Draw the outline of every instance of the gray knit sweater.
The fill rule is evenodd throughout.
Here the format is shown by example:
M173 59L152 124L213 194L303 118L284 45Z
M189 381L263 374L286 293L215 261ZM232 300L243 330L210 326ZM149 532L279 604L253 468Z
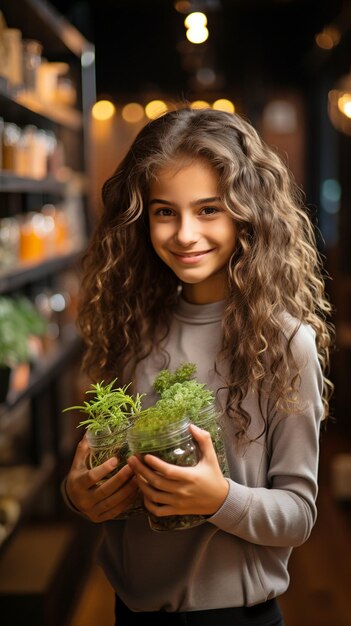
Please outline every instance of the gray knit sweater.
M287 588L289 581L287 566L292 547L300 545L308 538L316 518L316 508L319 428L322 411L321 393L323 380L317 357L314 334L309 326L301 326L292 343L293 355L301 367L300 412L286 416L270 405L269 397L263 401L263 411L268 420L268 430L255 441L244 447L237 443L233 421L226 416L223 423L226 451L230 470L229 493L221 508L201 526L181 531L157 532L150 530L146 516L137 514L124 521L105 522L99 557L106 574L118 594L131 610L139 611L186 611L255 604L283 593ZM224 384L214 369L214 359L221 342L221 322L224 302L201 305L190 304L181 299L165 346L171 357L170 367L174 370L181 362L189 361L197 363L197 378L215 391ZM152 381L162 366L159 355L153 353L138 365L136 376L136 390L150 393ZM251 417L250 437L254 438L263 431L256 393L250 392L242 404ZM283 319L287 333L295 322L287 314Z

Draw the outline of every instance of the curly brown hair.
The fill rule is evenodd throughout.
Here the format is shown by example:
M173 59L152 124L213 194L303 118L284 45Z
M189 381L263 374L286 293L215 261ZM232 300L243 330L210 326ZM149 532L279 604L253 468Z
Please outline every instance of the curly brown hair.
M316 244L314 228L304 206L302 194L294 182L291 173L278 155L263 142L252 125L240 116L210 109L194 110L183 106L147 124L136 137L127 154L114 173L104 184L102 194L104 209L84 259L84 272L79 311L79 325L87 346L84 363L86 369L94 379L124 378L126 366L132 375L138 362L166 337L178 296L179 280L155 253L150 240L147 213L149 185L159 170L182 158L206 160L218 174L221 198L235 221L237 232L237 247L228 264L228 293L223 321L223 343L220 358L224 356L229 367L227 411L237 419L241 435L247 430L251 418L241 406L245 396L252 388L262 396L268 379L280 407L289 412L294 405L299 382L299 367L292 357L291 342L301 323L309 324L315 331L318 355L324 376L323 400L326 417L332 385L328 379L329 351L333 338L333 327L329 320L331 306L326 296L322 263ZM282 317L285 311L296 320L295 327L287 338Z

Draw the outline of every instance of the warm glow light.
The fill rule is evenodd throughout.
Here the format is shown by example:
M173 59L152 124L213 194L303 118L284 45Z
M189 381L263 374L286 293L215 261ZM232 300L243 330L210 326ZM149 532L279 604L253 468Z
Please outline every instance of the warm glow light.
M235 107L233 103L230 100L226 99L218 99L213 103L212 108L216 110L219 110L224 111L230 113L234 113L235 111Z
M194 12L192 13L191 13L185 18L184 23L185 27L188 29L205 27L207 24L207 18L205 14L201 12Z
M200 109L209 108L210 106L210 105L207 101L201 100L196 100L191 103L191 108L194 109Z
M142 120L144 116L144 109L140 104L132 102L134 103L129 103L123 107L121 114L124 120L129 123L136 123Z
M329 50L336 46L340 42L341 36L339 29L333 26L327 26L319 33L315 37L316 44L322 49Z
M325 50L329 50L333 48L334 47L334 43L332 38L328 32L322 32L317 34L315 37L316 44L321 48Z
M92 115L96 120L103 121L110 119L114 115L116 110L114 104L107 100L100 100L93 105L92 111Z
M341 38L341 34L340 30L336 27L332 26L329 26L324 29L324 33L325 33L330 36L333 42L334 46L335 46L339 43Z
M191 4L189 0L177 0L174 4L175 10L181 13L187 13L189 12L191 8Z
M351 94L347 93L339 97L337 102L339 110L343 113L346 117L351 118Z
M186 32L186 36L188 40L192 43L196 44L200 44L204 42L208 39L209 33L208 29L206 27L200 26L202 27L193 27L189 28Z
M166 103L164 101L160 100L153 100L148 103L145 107L145 112L148 118L150 119L154 119L160 116L166 112L168 108Z

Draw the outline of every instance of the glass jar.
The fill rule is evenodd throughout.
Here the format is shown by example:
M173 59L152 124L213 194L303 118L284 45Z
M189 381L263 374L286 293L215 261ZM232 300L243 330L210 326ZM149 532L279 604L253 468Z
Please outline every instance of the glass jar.
M2 166L3 170L15 172L16 168L17 158L18 144L20 140L21 136L21 130L16 124L5 122L3 130L2 161Z
M23 81L25 89L33 93L36 91L37 72L42 60L42 54L43 46L39 41L31 39L24 39L22 43L23 45Z
M7 217L0 219L0 271L7 270L16 266L18 259L19 233L19 220L15 217L11 218Z
M157 429L139 430L136 423L128 432L128 441L131 452L143 458L144 455L149 453L169 463L179 466L184 466L189 467L197 465L199 458L198 448L189 430L190 420L186 417L176 422L163 424L161 429L159 425ZM205 520L204 516L196 514L176 515L157 517L149 512L148 516L151 529L158 531L180 530L187 529L200 524Z
M22 34L20 30L15 28L7 28L3 33L3 37L6 53L6 77L11 88L15 89L21 86L23 82L22 59Z
M191 422L210 433L212 441L223 476L229 477L229 471L221 427L218 421L218 414L214 405L212 404L207 407L202 408L199 412L191 417Z
M95 433L87 428L86 437L89 445L90 451L87 461L88 468L91 469L100 465L112 457L116 457L117 461L117 466L102 480L105 480L109 478L119 471L126 463L129 450L126 435L127 426L120 430L112 431L108 428L102 432Z
M120 429L112 430L108 427L102 432L96 434L88 429L86 431L86 435L90 450L87 460L87 466L90 470L100 465L114 456L117 460L117 466L96 484L100 485L113 476L127 464L127 460L130 453L127 438L127 432L131 426L124 427ZM131 515L141 511L145 512L143 505L141 493L129 508L116 517L115 519L126 519Z

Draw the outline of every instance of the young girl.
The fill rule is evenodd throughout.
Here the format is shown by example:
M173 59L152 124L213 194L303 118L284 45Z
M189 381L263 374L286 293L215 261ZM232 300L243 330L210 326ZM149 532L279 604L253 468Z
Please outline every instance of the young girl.
M180 108L152 121L139 133L125 158L103 188L104 211L86 256L79 321L87 346L85 365L94 381L118 378L119 384L133 380L134 391L148 394L152 403L152 382L161 368L174 369L186 360L197 364L197 379L215 392L220 412L231 479L223 477L208 432L191 425L191 431L201 450L201 459L196 467L176 467L147 454L144 464L134 455L118 474L97 486L115 464L114 458L89 471L84 462L89 448L84 438L79 445L65 487L70 503L93 522L104 522L100 561L117 595L116 618L118 626L151 624L180 624L208 626L283 625L276 598L289 587L287 564L292 548L306 542L316 519L318 448L320 422L326 415L331 386L327 378L331 332L327 319L331 309L324 293L322 273L312 228L292 179L282 161L259 137L251 125L235 113ZM133 502L140 489L147 510L156 515L203 514L208 520L200 526L181 531L155 532L149 528L146 514L133 515L126 520L113 520Z

